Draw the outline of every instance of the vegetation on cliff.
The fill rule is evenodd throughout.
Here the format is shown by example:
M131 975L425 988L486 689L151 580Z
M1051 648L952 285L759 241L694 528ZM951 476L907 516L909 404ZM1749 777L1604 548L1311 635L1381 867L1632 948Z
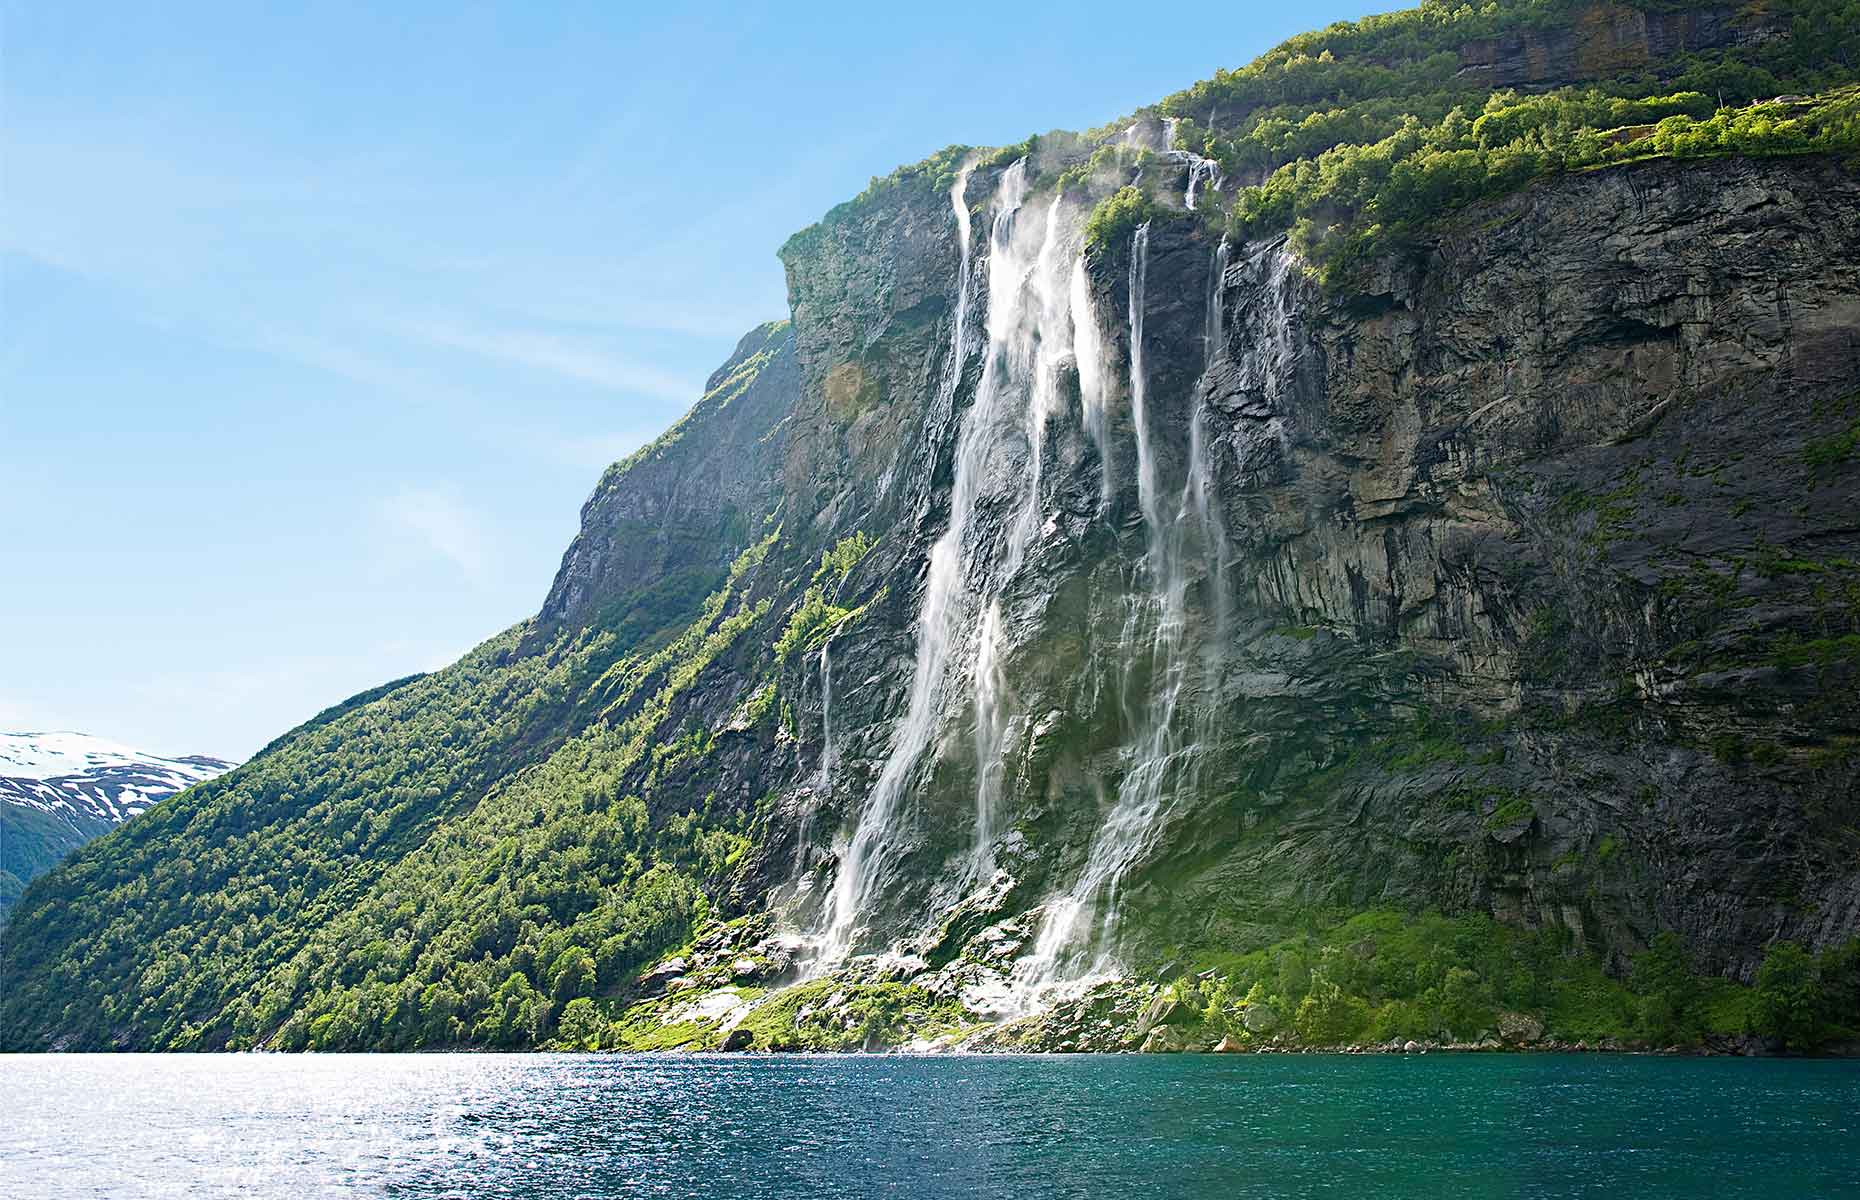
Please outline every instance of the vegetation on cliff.
M1320 268L1331 272L1399 244L1446 213L1488 197L1507 193L1545 175L1660 157L1691 158L1731 155L1860 154L1860 89L1846 88L1811 100L1762 102L1739 108L1717 108L1702 92L1690 91L1626 100L1592 89L1562 91L1541 96L1493 93L1476 115L1456 106L1432 126L1408 116L1398 130L1374 142L1343 142L1280 167L1262 184L1239 191L1229 225L1238 238L1255 238L1290 229L1296 248Z
M1438 3L1335 25L1290 39L1243 69L1223 72L1163 101L1158 110L1173 120L1174 147L1215 161L1236 185L1226 231L1243 240L1289 231L1295 246L1314 267L1332 277L1457 209L1558 173L1662 156L1860 154L1860 34L1860 12L1835 0L1791 0L1739 9L1682 0L1641 0L1611 7L1586 0L1507 0L1478 6ZM1676 21L1680 45L1697 34L1683 22L1720 23L1737 32L1712 46L1657 58L1617 31L1629 13ZM1500 86L1493 63L1506 52L1554 60L1562 48L1575 55L1564 79L1547 66L1532 78ZM1569 36L1573 49L1552 45L1554 36Z
M1702 978L1676 938L1663 934L1618 977L1609 976L1593 958L1577 953L1567 928L1530 931L1503 927L1487 916L1412 915L1387 910L1370 912L1240 955L1219 955L1196 963L1170 991L1179 1036L1195 1045L1229 1039L1240 1047L1286 1044L1326 1046L1413 1040L1450 1044L1503 1036L1507 1042L1549 1039L1572 1043L1692 1047L1711 1039L1750 1034L1805 1051L1860 1037L1860 938L1815 956L1788 942L1771 949L1753 988L1720 978ZM1522 1027L1532 1031L1528 1040L1510 1036Z
M862 780L817 783L826 713L793 714L825 691L824 662L881 620L889 624L848 666L839 696L865 691L863 770L894 721L906 616L884 601L917 585L903 543L936 523L931 502L902 517L873 496L807 471L850 445L835 428L816 459L782 464L802 512L738 504L689 529L672 566L589 582L583 598L495 638L449 669L363 694L284 737L242 770L159 807L29 889L0 949L0 1047L390 1049L453 1045L649 1049L720 1045L739 1032L759 1048L849 1049L959 1033L972 1016L945 988L877 977L818 980L780 991L795 966L732 944L702 969L653 982L667 953L695 955L715 917L734 918L803 867L801 815L824 842ZM1604 950L1566 930L1587 889L1640 888L1656 854L1615 835L1627 817L1564 822L1555 863L1523 861L1543 800L1530 773L1570 745L1608 753L1641 729L1625 651L1585 675L1584 616L1554 607L1567 592L1712 632L1685 586L1616 600L1589 583L1525 574L1524 553L1555 542L1558 568L1605 577L1598 557L1646 516L1638 482L1563 489L1471 471L1472 424L1510 394L1429 390L1431 412L1401 427L1440 435L1416 470L1427 506L1512 506L1525 531L1458 507L1451 568L1480 578L1450 622L1398 587L1400 519L1377 515L1376 548L1354 562L1313 536L1273 570L1334 570L1347 600L1311 593L1256 616L1243 732L1184 847L1119 901L1158 905L1158 923L1198 910L1146 947L1181 1040L1264 1045L1477 1037L1524 1017L1557 1038L1670 1043L1750 1031L1804 1050L1853 1033L1856 950L1773 946L1752 986L1706 979L1670 937L1629 961L1649 923L1615 922ZM1198 207L1247 237L1288 230L1309 261L1336 268L1393 245L1453 207L1556 173L1642 158L1823 152L1852 146L1856 98L1842 83L1853 30L1842 7L1796 3L1745 15L1807 28L1675 63L1533 92L1465 73L1468 40L1565 27L1584 8L1546 2L1400 14L1318 32L1165 103L1177 141L1244 182L1231 216ZM585 548L589 581L656 518L657 492L632 502L642 471L674 475L792 343L779 323L754 333L690 420L604 476L589 507L616 502ZM1148 171L1141 188L1119 178L1083 230L1093 248L1126 245L1134 227L1182 207L1155 148L1099 143L1116 132L1009 146L974 161L978 171L1045 154L1058 180L1097 186L1100 170ZM1102 738L1095 760L1014 763L1037 788L1011 852L1051 852L1040 887L1065 868L1065 824L1099 821L1115 741L1054 707L1048 745ZM1383 685L1403 671L1435 670L1400 632L1426 626L1435 652L1465 648L1474 616L1493 619L1465 672L1526 696L1513 727L1438 719ZM1220 410L1265 425L1246 486L1266 495L1275 446L1302 436L1373 477L1345 428L1430 364L1407 352L1376 384L1332 397L1331 426L1312 436L1263 384ZM928 195L926 231L967 151L956 147L881 181L784 249L809 254L851 222L885 243L885 206ZM924 391L887 393L859 374L859 436L920 460L934 500L959 372L935 429L910 442ZM1658 744L1699 774L1668 787L1691 798L1712 761L1773 765L1830 747L1758 745L1745 727L1714 724ZM1765 666L1799 673L1852 662L1851 627L1800 607L1786 643L1763 631ZM847 342L875 369L909 325L919 383L933 372L940 292L887 312ZM1790 445L1791 470L1846 479L1856 444L1846 411ZM1426 877L1339 879L1315 842L1376 839ZM1060 632L1038 651L1078 672L1092 616L1070 583L1045 597ZM1077 534L1109 499L1092 481L1056 533L1070 559L1121 552L1109 521ZM1392 500L1309 476L1296 504L1337 528ZM1521 928L1455 910L1503 868L1567 890L1540 897L1510 879ZM1754 568L1843 586L1851 559L1784 557L1780 550ZM1530 361L1488 325L1453 343L1453 362ZM1660 340L1624 316L1584 346L1630 344L1658 366ZM1208 335L1196 313L1189 334L1151 328L1155 347L1185 346L1173 374L1192 373ZM1209 238L1183 221L1175 259L1206 263ZM1773 823L1851 836L1841 811ZM1672 665L1726 653L1728 639L1671 649ZM966 763L935 783L972 806ZM1112 691L1146 686L1141 667L1104 675ZM1517 635L1516 673L1482 675ZM1763 100L1785 82L1817 92L1809 102ZM1765 892L1766 915L1817 901ZM1285 531L1262 506L1256 535L1268 543ZM965 965L955 944L938 947L936 971ZM1195 875L1225 853L1247 870ZM1631 783L1581 781L1613 802ZM1756 473L1727 457L1697 471ZM1003 912L949 921L970 933ZM1470 543L1508 529L1499 551ZM779 762L766 778L740 764Z
M628 605L525 654L526 624L494 638L447 669L373 690L323 712L240 768L130 822L27 890L0 947L0 1045L38 1046L33 1030L56 1030L63 1047L401 1049L438 1045L532 1046L547 1039L570 1001L622 983L642 962L689 937L739 864L754 813L715 807L704 796L653 786L707 746L709 734L677 726L679 699L744 641L766 656L770 601L747 594L775 539L770 534L739 556L712 593L692 601L684 572L640 583Z

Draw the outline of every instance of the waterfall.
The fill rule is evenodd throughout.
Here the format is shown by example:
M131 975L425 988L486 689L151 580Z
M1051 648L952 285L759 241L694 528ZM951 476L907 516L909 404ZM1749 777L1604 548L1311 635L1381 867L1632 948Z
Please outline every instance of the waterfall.
M822 696L822 747L817 786L818 793L823 800L831 796L833 758L832 689L829 639L821 645L819 658Z
M900 805L919 759L932 744L942 710L952 658L969 623L972 608L963 560L970 527L989 478L988 459L1000 440L1000 426L1007 393L1002 376L1010 368L999 348L1019 320L1026 266L1015 252L1014 222L1028 192L1024 158L1004 170L995 194L988 252L988 355L974 401L962 420L956 446L948 525L931 549L916 628L916 659L905 712L895 729L887 757L840 860L821 941L823 959L843 958L853 947L857 923L883 870L885 852L899 830ZM961 278L945 384L952 396L959 385L966 332L970 252L965 170L950 193L962 241Z
M1101 467L1101 508L1108 505L1114 484L1114 467L1110 449L1109 428L1104 379L1102 371L1103 341L1092 304L1084 261L1082 255L1074 260L1069 287L1074 351L1078 371L1083 425L1098 451Z
M917 661L906 714L900 723L877 784L869 794L854 833L839 849L839 864L816 942L815 970L845 956L853 941L855 920L872 886L876 856L893 824L908 769L930 740L941 681L941 659L948 639L944 624L953 572L950 531L934 547L918 623ZM972 166L965 162L948 194L959 237L959 271L948 359L939 389L938 408L949 409L960 384L965 358L972 275L971 222L966 194ZM959 451L958 478L962 474Z
M1205 182L1211 189L1218 189L1224 181L1224 174L1218 161L1203 157L1191 150L1175 147L1174 142L1180 118L1165 119L1164 152L1168 158L1185 166L1186 176L1184 195L1184 208L1191 212L1195 210L1198 188Z
M1224 239L1215 255L1208 304L1205 363L1190 424L1187 472L1180 493L1171 493L1162 482L1151 425L1144 341L1149 234L1147 223L1132 236L1129 284L1129 391L1137 454L1137 482L1146 535L1145 571L1150 591L1134 611L1144 618L1126 625L1123 642L1127 656L1149 666L1148 690L1125 754L1126 766L1115 800L1092 839L1084 866L1069 892L1049 902L1039 939L1018 972L1024 994L1069 977L1109 970L1119 890L1149 849L1172 797L1194 791L1200 748L1212 731L1213 704L1196 704L1196 689L1211 692L1219 677L1225 625L1224 532L1213 494L1214 466L1205 430L1212 370L1225 356L1222 298L1228 248ZM1197 575L1207 574L1214 629L1198 649L1191 633L1190 589ZM1185 705L1194 711L1191 722L1182 721Z
M990 367L999 371L984 374L977 405L1010 387L1027 391L1019 432L1028 452L1025 494L1007 533L996 578L1001 588L1020 570L1032 541L1045 529L1044 474L1047 427L1061 407L1061 382L1074 357L1074 280L1080 272L1067 266L1077 260L1077 247L1062 216L1063 195L1056 193L1047 206L1032 264L1025 270L1011 254L998 263L991 256ZM985 611L980 627L974 679L977 781L976 822L969 873L971 880L985 881L994 873L993 845L999 829L1003 770L1011 703L1001 652L1004 629L999 594ZM1003 283L1003 295L995 296L995 280Z
M1220 166L1216 160L1191 155L1192 160L1190 164L1184 200L1186 208L1190 211L1195 210L1198 185L1205 181L1210 188L1218 190L1224 180L1224 175Z
M1147 527L1154 529L1161 521L1155 509L1159 487L1147 412L1147 375L1143 345L1146 303L1150 224L1145 221L1134 233L1131 246L1128 289L1129 369L1129 399L1136 443L1139 501Z
M972 841L954 886L997 883L993 851L1004 824L1005 767L1019 714L1008 671L1017 620L1012 582L1052 524L1045 493L1049 424L1062 413L1066 373L1078 371L1082 423L1099 450L1107 505L1113 478L1105 347L1081 255L1078 213L1058 194L1036 209L1029 206L1026 160L1002 171L992 199L984 250L971 259L966 170L949 193L961 240L961 274L948 358L938 398L953 415L966 361L971 291L985 292L983 358L973 397L957 421L946 524L930 549L914 629L916 658L903 708L874 784L837 847L838 869L821 916L816 971L854 952L901 846L912 836L907 801L933 761L967 737L974 773ZM1204 650L1190 596L1202 576L1213 576L1211 606L1220 610L1221 531L1206 435L1207 397L1197 396L1185 479L1164 479L1158 415L1151 412L1145 336L1150 226L1137 229L1130 246L1128 395L1135 443L1134 467L1146 549L1117 649L1127 664L1122 778L1070 892L1049 901L1038 942L1016 977L1047 982L1076 972L1088 951L1106 963L1117 892L1144 856L1159 820L1192 777L1203 720L1184 721L1218 673L1219 636ZM1217 253L1205 335L1210 365L1220 354L1225 243ZM831 785L831 725L823 751L822 788ZM829 664L823 651L823 696L830 695ZM953 727L966 712L973 728Z
M1225 646L1229 605L1226 590L1227 534L1216 496L1215 464L1207 439L1214 371L1227 361L1223 298L1227 281L1230 246L1224 235L1216 249L1206 306L1203 373L1197 387L1196 406L1189 428L1190 444L1184 506L1192 510L1207 555L1211 589L1209 604L1214 620L1213 637L1206 640L1209 678L1215 678L1219 668L1219 656Z

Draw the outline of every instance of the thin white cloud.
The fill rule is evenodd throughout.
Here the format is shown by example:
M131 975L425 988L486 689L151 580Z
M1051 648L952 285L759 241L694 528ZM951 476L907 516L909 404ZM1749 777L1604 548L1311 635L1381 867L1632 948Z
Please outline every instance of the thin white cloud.
M276 329L263 328L250 331L249 344L267 353L377 390L387 396L440 402L455 400L458 394L455 390L435 382L429 373L404 367L398 364L329 340Z
M695 401L701 393L701 381L634 362L590 341L531 331L476 330L448 324L423 323L400 326L400 332L428 343L609 388L670 400Z
M449 561L469 578L478 579L485 577L490 565L488 540L476 515L455 497L440 489L404 487L380 503L380 514L393 531L422 545L436 555Z

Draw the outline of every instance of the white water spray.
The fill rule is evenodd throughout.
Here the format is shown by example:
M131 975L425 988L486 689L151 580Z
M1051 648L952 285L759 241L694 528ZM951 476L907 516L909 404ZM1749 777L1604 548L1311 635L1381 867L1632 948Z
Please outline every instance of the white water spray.
M1212 735L1213 705L1206 702L1219 676L1225 624L1224 533L1213 493L1214 469L1205 431L1210 370L1225 357L1221 306L1228 248L1223 240L1213 265L1204 370L1191 423L1188 473L1179 494L1164 490L1152 432L1143 339L1150 231L1146 223L1133 236L1129 285L1130 372L1129 389L1137 449L1137 484L1147 538L1145 566L1152 590L1140 610L1146 615L1147 645L1140 646L1134 622L1126 627L1123 645L1149 667L1147 692L1116 799L1092 841L1084 868L1068 893L1049 902L1039 939L1018 970L1023 993L1035 997L1062 979L1088 979L1115 970L1113 936L1119 890L1150 850L1172 798L1195 791L1201 749ZM1197 574L1208 575L1213 634L1195 654L1189 593ZM1192 709L1192 720L1182 720L1185 705Z
M999 392L984 385L962 422L957 442L948 526L931 549L917 626L916 660L905 713L895 729L889 753L841 858L821 938L821 960L842 959L854 945L857 923L883 871L883 855L898 830L899 806L916 765L933 740L941 711L950 657L965 618L966 598L962 558L965 538L985 481L985 459L993 439L997 416L988 401ZM952 398L961 378L966 336L971 259L966 191L969 174L965 168L949 194L962 240L959 289L945 386ZM1011 243L1012 223L1027 194L1024 159L1004 171L995 197L989 254L990 323L995 319L1001 286L996 258ZM996 369L993 354L983 370L985 381Z
M830 797L834 759L832 715L832 684L829 640L821 645L819 660L822 696L822 749L817 784L818 793L823 800Z
M993 846L999 831L1005 750L1012 703L1003 663L1004 624L998 591L1019 571L1035 538L1046 531L1044 492L1047 428L1061 408L1061 380L1074 361L1076 271L1066 265L1078 261L1078 246L1062 215L1063 196L1057 193L1047 206L1032 263L1023 269L1018 253L991 259L990 370L984 374L978 403L994 404L996 392L1026 391L1019 432L1027 450L1026 486L1022 504L1008 528L997 575L997 595L982 616L974 677L977 779L976 824L969 873L971 881L987 881L994 871Z
M1004 759L1018 714L1004 663L1013 631L1006 590L1039 539L1052 531L1044 496L1049 425L1062 411L1067 372L1078 369L1085 422L1103 452L1108 449L1100 336L1080 258L1079 215L1057 194L1038 211L1024 209L1028 188L1024 159L1002 173L993 202L986 254L986 350L973 400L961 419L955 450L948 525L931 550L917 624L917 652L909 698L882 769L841 860L821 942L823 957L843 957L857 944L859 923L888 868L887 856L903 835L903 799L938 740L941 719L963 709L950 701L968 688L975 780L973 837L960 885L988 884L995 874L994 845L1003 827ZM1008 514L999 529L976 519L983 505ZM952 358L959 356L966 310L959 310Z
M1103 363L1103 339L1092 303L1084 261L1082 255L1074 260L1069 286L1074 354L1078 370L1083 425L1098 451L1101 467L1101 507L1107 506L1114 487L1114 466L1111 454Z

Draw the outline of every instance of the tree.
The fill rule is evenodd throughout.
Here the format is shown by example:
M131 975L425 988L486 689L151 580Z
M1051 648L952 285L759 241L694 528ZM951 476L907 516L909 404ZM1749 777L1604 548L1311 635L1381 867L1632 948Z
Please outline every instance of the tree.
M1696 1040L1701 1032L1696 1010L1699 988L1689 957L1677 935L1669 931L1654 936L1646 952L1634 959L1632 981L1639 996L1636 1025L1637 1035L1650 1042L1665 1044Z
M598 1049L607 1024L598 1011L593 1000L586 997L577 997L565 1007L558 1021L557 1040L565 1049L589 1051Z
M1446 1030L1456 1036L1471 1037L1491 1027L1493 1017L1490 999L1482 980L1474 971L1456 966L1448 969L1440 993L1440 1018Z
M1820 982L1820 968L1815 958L1796 942L1780 942L1770 948L1758 972L1754 1016L1755 1032L1781 1039L1789 1050L1806 1050L1818 1044L1821 1035L1823 998Z
M1295 1027L1301 1040L1310 1045L1337 1045L1347 1042L1360 1035L1369 1024L1370 1014L1366 1003L1358 997L1349 994L1321 973L1314 973L1311 978L1310 990L1297 1009Z

